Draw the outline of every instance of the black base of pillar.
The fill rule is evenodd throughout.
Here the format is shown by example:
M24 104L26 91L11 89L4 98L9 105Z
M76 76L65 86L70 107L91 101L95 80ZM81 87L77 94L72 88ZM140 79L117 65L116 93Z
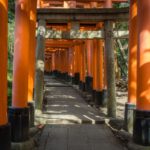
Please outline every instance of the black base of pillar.
M60 71L56 70L54 70L53 73L54 76L58 78L60 77Z
M75 80L74 76L72 76L71 81L72 84L75 84Z
M50 73L51 72L44 71L44 75L49 75Z
M150 146L150 111L134 110L134 118L133 133L133 141L137 144L145 146Z
M101 91L95 91L95 100L94 98L95 102L94 100L96 107L98 107L102 106L103 107L107 105L107 91L105 90Z
M12 142L23 142L29 139L29 108L9 108L9 121L11 125L11 138Z
M58 78L62 78L62 75L60 71L57 71L56 77Z
M79 83L79 88L81 91L85 91L85 82L81 81Z
M74 80L73 79L73 84L78 85L80 80L80 73L75 73L73 78Z
M60 78L63 80L65 80L65 73L60 73Z
M49 74L51 77L53 75L53 71L52 70Z
M60 79L67 81L68 73L66 72L64 73L62 73L62 78Z
M67 80L65 81L70 82L72 81L72 75L71 77L68 73L67 76Z
M92 93L93 85L93 78L89 76L88 75L85 79L85 90L90 93Z
M34 109L35 111L34 104L34 100L33 102L29 102L28 104L29 110L29 124L30 128L34 127L34 122L35 120L34 115L35 117Z
M11 128L9 124L1 126L0 127L0 150L11 150Z
M55 70L54 69L53 74L55 77L57 76L57 72L59 71Z
M125 111L124 122L124 126L125 130L132 134L133 132L133 113L136 107L136 105L131 103L126 103L125 106Z
M95 97L96 93L95 95L96 91L97 90L92 90L92 101L95 102Z

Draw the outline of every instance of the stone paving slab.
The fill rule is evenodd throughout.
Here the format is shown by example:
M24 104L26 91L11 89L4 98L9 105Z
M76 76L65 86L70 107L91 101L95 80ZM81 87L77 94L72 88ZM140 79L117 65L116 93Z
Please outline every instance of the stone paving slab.
M41 144L38 150L125 150L125 146L124 148L117 140L107 126L103 125L46 125L46 126L42 134L40 141Z

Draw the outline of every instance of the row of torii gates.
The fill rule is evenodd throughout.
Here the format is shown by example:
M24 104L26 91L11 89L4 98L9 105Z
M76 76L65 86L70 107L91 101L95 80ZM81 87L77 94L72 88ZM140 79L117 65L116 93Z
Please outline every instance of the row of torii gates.
M49 0L16 0L15 17L15 38L14 51L13 74L12 105L8 110L7 105L7 28L8 20L7 16L8 10L8 4L7 0L0 0L0 45L1 49L0 58L0 115L0 150L11 150L11 142L18 143L27 141L29 138L29 128L34 126L34 113L31 111L35 102L35 114L42 110L43 92L43 85L44 71L53 73L57 76L67 79L71 79L74 84L79 84L81 90L94 91L95 95L95 104L99 106L103 104L103 96L107 90L107 108L109 117L116 117L115 82L113 38L126 38L124 32L118 31L116 37L113 28L114 21L129 21L129 41L128 98L128 102L126 105L126 114L125 119L127 129L130 133L130 129L133 128L133 141L141 145L150 146L149 124L150 120L150 68L150 0L130 0L130 14L128 18L128 8L124 8L118 9L112 8L112 4L118 2L126 2L126 0L96 0L92 1L80 0L57 0L53 1ZM37 39L35 38L36 32L36 22L38 21ZM34 90L34 102L33 99L33 88ZM130 124L134 119L134 124Z

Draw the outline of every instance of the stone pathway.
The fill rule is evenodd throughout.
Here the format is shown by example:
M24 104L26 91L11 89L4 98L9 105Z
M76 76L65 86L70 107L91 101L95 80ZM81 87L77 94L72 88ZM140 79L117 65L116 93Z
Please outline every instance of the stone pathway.
M42 114L38 115L38 120L46 124L44 129L41 135L40 142L38 150L123 150L125 149L114 136L110 129L105 125L104 120L104 116L88 105L83 99L72 87L60 82L59 81L49 77L45 77L45 98L46 96L45 110Z

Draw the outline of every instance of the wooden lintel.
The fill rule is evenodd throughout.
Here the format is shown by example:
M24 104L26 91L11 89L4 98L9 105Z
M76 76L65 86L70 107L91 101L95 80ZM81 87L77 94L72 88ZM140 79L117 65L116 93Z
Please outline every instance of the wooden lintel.
M105 2L105 0L76 0L76 2L94 2L92 1L97 2ZM128 0L112 0L112 2L117 3L124 2L128 2ZM64 0L55 0L56 1L63 2ZM52 0L45 0L43 1L49 2ZM66 0L64 1L69 1L71 0Z
M65 49L71 47L75 45L79 45L84 43L84 41L82 40L46 40L45 44L46 50L48 48L52 48L50 49L54 48L58 48Z
M47 39L94 39L92 38L104 39L104 32L103 30L91 31L78 31L74 30L66 31L48 30L47 31L45 37ZM122 38L127 39L128 37L129 32L127 31L114 31L113 33L113 37L116 38Z
M111 20L114 21L128 21L129 15L129 8L108 8L110 9L105 8L89 9L71 9L73 8L67 9L41 9L43 8L37 10L38 17L37 15L37 18L38 20L43 19L47 21L47 23L67 23L71 21L74 22L74 21L77 22L77 21L81 23L89 23L94 22L92 23L97 23L101 21Z

